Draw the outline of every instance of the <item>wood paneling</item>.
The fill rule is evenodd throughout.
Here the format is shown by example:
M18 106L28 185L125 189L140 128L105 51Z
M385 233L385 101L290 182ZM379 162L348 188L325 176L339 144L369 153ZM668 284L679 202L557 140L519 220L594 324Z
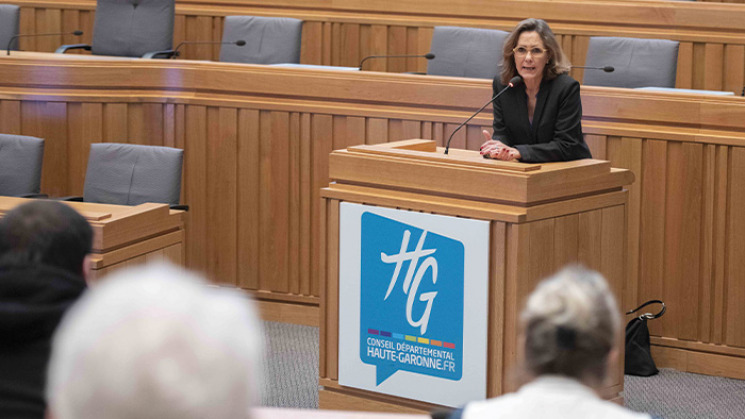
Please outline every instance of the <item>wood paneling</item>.
M189 267L205 271L211 278L255 291L262 299L317 305L327 273L319 271L319 262L327 257L322 227L329 213L321 204L320 189L328 184L329 151L357 143L373 144L414 137L431 138L441 146L449 131L488 98L492 90L489 81L372 73L334 72L214 63L124 60L91 60L85 57L50 57L46 54L20 53L0 58L0 131L46 137L42 191L55 195L81 194L90 143L114 140L145 144L172 145L185 149L182 202L188 204L185 255ZM739 239L745 234L745 184L745 100L583 86L583 130L594 154L635 172L636 182L628 189L628 273L622 290L627 309L647 299L660 298L668 302L668 316L650 323L652 334L686 342L708 342L721 349L745 347L745 337L738 325L745 323L744 247ZM582 259L591 267L603 266L603 256L597 252L604 216L578 209L551 227L505 228L506 237L521 236L524 244L534 235L554 234L548 262L533 266L506 251L506 266L519 266L539 276L569 260ZM489 110L476 117L463 131L461 145L475 150L481 141L480 129L491 125ZM516 294L507 270L504 294L509 303ZM482 212L500 203L483 203ZM443 205L458 199L443 196Z
M177 2L174 32L174 46L183 41L221 41L224 15L286 16L302 19L304 23L301 56L301 63L356 67L363 57L372 55L419 54L428 53L434 25L446 25L510 30L526 16L545 18L552 26L570 60L577 65L583 65L590 36L620 36L677 40L681 42L678 60L677 87L741 92L745 83L745 11L740 5L705 2L642 2L627 4L602 0L546 0L485 2L481 0L459 1L456 7L452 1L440 0L424 4L418 0L403 0L379 2L306 0L300 8L294 1L273 2L268 0L230 1L181 0ZM21 33L47 33L82 29L85 33L80 37L68 36L26 37L20 39L21 50L52 51L62 43L91 43L95 3L89 0L64 1L60 0L16 0L11 2L21 6ZM425 59L376 59L366 62L365 70L396 72L425 72L427 64ZM182 59L219 60L219 45L185 45L182 50ZM573 76L581 81L582 70L573 70Z

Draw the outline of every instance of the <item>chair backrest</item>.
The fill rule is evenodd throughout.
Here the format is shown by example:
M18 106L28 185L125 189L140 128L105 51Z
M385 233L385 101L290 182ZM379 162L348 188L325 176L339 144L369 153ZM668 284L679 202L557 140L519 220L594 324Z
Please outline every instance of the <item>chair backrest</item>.
M0 4L0 49L6 49L11 38L19 33L19 22L20 10L19 6L6 4ZM11 46L11 49L16 50L18 49L18 40L16 39Z
M679 43L675 41L654 39L645 39L614 37L591 37L589 43L585 65L596 67L614 66L615 71L608 73L602 71L584 69L583 84L598 86L635 88L640 87L675 87Z
M241 46L222 44L219 61L258 64L300 63L300 56L302 25L302 21L293 18L258 17L250 16L227 16L224 21L223 42L231 42L241 40L246 40L245 46Z
M173 205L178 204L180 196L183 150L167 147L109 143L94 143L91 147L84 187L84 201L91 202L127 205L136 205L147 202L167 203Z
M148 52L168 50L172 48L175 7L174 0L98 0L95 14L92 43L92 54L139 57Z
M28 194L39 194L40 186L44 144L44 140L39 138L19 135L0 134L0 195L11 196L16 196Z
M435 26L433 34L430 51L436 57L428 62L427 74L434 75L466 77L492 79L501 71L502 53L503 44L510 33L504 31L485 29L442 26Z

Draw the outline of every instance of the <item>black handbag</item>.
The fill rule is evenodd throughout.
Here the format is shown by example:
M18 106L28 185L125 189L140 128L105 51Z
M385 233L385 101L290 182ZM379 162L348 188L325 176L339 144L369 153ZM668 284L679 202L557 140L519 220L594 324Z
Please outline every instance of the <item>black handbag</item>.
M665 313L666 309L664 302L657 300L651 300L646 302L634 310L627 312L627 315L632 314L651 304L661 304L663 308L656 314L646 313L638 316L629 321L625 330L625 374L639 376L651 376L657 374L658 370L651 355L649 330L647 324L648 320L659 318Z

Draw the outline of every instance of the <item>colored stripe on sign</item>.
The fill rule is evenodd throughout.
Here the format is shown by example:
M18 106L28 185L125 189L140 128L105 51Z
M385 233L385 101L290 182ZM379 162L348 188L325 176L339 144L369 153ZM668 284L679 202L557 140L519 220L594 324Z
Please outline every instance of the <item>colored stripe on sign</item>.
M392 332L385 331L374 329L368 329L367 332L371 335L379 335L379 336L397 339L404 340L417 343L424 344L451 349L455 349L457 346L453 343L445 342L438 340L415 336Z

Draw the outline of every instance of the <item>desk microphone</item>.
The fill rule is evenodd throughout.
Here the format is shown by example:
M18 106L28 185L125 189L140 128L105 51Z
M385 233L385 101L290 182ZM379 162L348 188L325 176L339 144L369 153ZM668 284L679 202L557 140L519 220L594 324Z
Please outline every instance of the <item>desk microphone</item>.
M7 48L7 54L5 55L10 55L10 52L12 44L17 38L22 37L45 36L73 35L78 36L83 35L84 31L76 30L72 32L53 33L31 34L17 34L11 37L8 43Z
M365 61L370 59L387 58L424 58L428 60L431 60L435 58L435 54L428 53L423 55L372 55L364 57L360 62L359 69L362 70L362 67Z
M587 69L597 70L601 70L608 73L616 71L614 70L616 69L612 66L597 67L587 66L572 66L572 68Z
M452 132L447 141L445 150L444 154L448 154L450 143L455 133L472 119L491 103L495 100L507 90L514 87L518 85L522 82L522 77L518 75L512 78L504 88L495 95L473 114L467 119L462 123Z
M171 57L171 58L180 56L179 50L183 45L204 44L208 44L212 45L223 44L227 45L227 44L239 46L241 47L246 45L246 40L238 40L236 41L184 41L177 45Z

